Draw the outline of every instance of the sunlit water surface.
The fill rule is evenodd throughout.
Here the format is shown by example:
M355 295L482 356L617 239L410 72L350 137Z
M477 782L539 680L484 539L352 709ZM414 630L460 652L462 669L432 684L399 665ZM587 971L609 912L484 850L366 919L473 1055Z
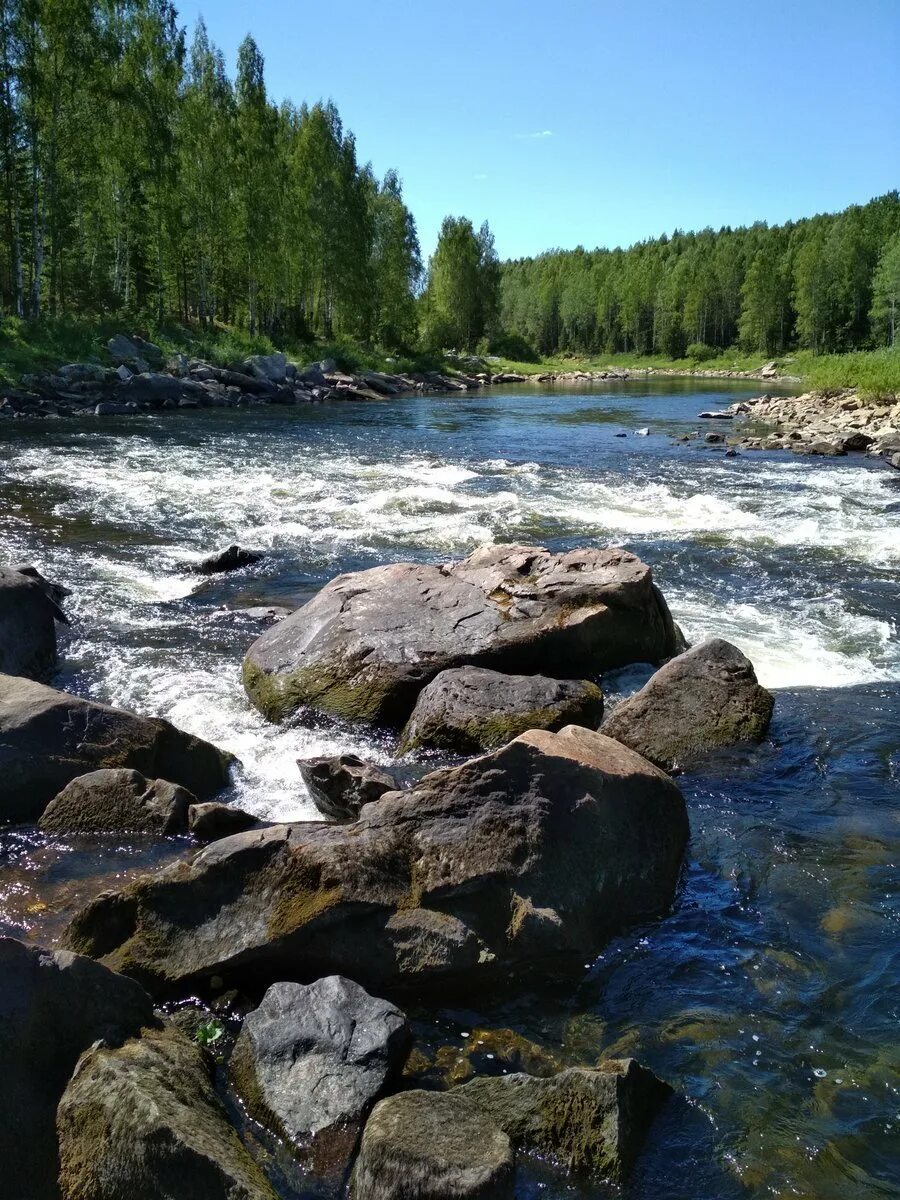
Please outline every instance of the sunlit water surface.
M868 1199L900 1195L900 1124L898 835L900 831L900 474L858 458L815 461L782 453L724 458L720 447L673 444L673 437L697 428L696 413L748 394L742 386L659 380L599 390L511 389L478 396L122 419L73 424L63 420L0 425L0 560L31 561L73 590L61 686L170 720L233 751L243 762L232 792L238 803L269 819L309 817L314 811L297 776L296 757L347 750L390 764L392 741L357 729L270 727L248 706L239 683L240 658L261 627L239 610L256 604L301 604L334 574L395 560L453 559L486 540L538 543L554 548L615 542L647 559L689 639L720 635L740 644L777 698L776 719L762 747L722 754L680 780L691 810L692 842L681 895L670 917L622 936L568 992L519 997L501 1012L444 1012L440 1026L451 1043L474 1025L507 1025L548 1046L561 1061L591 1063L607 1053L636 1054L679 1089L625 1193L632 1200L725 1200L733 1195ZM185 849L44 839L18 829L0 840L0 930L52 941L75 906L104 885ZM206 581L189 570L204 553L235 540L268 551L259 567ZM520 1182L520 1196L597 1195L535 1167ZM612 699L639 684L642 674L633 670L604 681Z

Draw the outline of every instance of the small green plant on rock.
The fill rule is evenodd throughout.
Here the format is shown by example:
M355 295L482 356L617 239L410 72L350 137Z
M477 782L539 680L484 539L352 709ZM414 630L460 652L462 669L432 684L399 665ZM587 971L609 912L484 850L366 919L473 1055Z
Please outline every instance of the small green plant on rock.
M195 1034L195 1041L205 1048L212 1049L223 1036L225 1031L224 1024L216 1018L212 1017L198 1025Z

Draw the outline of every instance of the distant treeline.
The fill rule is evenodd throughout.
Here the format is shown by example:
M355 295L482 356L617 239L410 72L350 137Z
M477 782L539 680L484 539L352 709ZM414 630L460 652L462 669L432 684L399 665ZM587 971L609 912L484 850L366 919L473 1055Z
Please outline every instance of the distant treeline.
M416 339L415 292L422 272L416 231L395 172L380 181L357 161L356 145L332 104L275 106L267 97L260 51L249 36L241 46L233 83L201 20L188 47L169 0L0 0L0 146L2 246L0 253L0 297L5 312L31 318L50 314L126 312L242 325L252 331L328 337L338 332L390 346Z
M739 344L749 351L775 353L800 345L820 354L896 344L900 299L900 195L895 191L836 215L825 215L772 227L760 222L748 228L679 232L621 250L558 251L502 264L500 323L504 330L543 354L566 351L700 356Z

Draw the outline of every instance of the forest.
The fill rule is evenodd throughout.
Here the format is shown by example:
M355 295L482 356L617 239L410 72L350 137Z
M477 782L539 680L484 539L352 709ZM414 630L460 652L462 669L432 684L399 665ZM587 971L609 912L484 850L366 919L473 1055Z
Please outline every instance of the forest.
M900 279L900 196L896 191L845 211L782 224L673 233L623 249L561 250L501 264L490 228L457 215L445 218L427 271L423 267L416 227L395 170L380 179L361 158L333 103L276 103L267 92L262 55L251 36L243 40L233 79L201 20L189 39L170 0L0 0L0 302L4 318L127 316L154 328L169 320L207 328L224 324L278 341L342 337L388 350L481 350L525 358L562 352L711 357L730 346L772 355L799 346L820 355L895 345Z

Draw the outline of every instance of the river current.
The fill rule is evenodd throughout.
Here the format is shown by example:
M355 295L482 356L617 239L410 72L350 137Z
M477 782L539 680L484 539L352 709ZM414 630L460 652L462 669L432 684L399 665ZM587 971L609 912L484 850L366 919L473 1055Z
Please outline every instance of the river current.
M326 723L312 729L271 727L248 706L240 685L240 656L262 627L240 609L303 602L334 574L396 560L447 560L491 539L566 547L618 543L646 559L689 640L719 635L741 646L776 697L774 725L762 746L721 753L678 780L688 800L693 833L681 893L670 916L617 938L571 989L517 997L501 1010L441 1012L439 1026L450 1043L475 1027L507 1027L548 1048L559 1062L591 1064L603 1055L634 1054L674 1085L680 1096L664 1112L624 1193L628 1200L725 1200L744 1196L866 1200L900 1195L900 903L897 872L900 835L900 473L859 457L816 461L780 452L724 457L722 448L673 440L698 428L697 413L752 393L741 383L658 380L567 389L520 387L482 394L282 409L222 410L90 421L26 421L0 425L0 561L29 561L72 590L59 686L170 720L234 752L242 762L232 793L240 804L269 819L309 818L315 814L297 774L296 757L350 750L388 765L391 739ZM77 902L148 861L146 847L45 840L22 828L0 835L0 931L52 943ZM203 554L234 541L267 551L261 564L232 575L207 580L190 571ZM520 1196L596 1196L535 1166L520 1184ZM609 699L633 690L647 675L635 668L602 680Z

